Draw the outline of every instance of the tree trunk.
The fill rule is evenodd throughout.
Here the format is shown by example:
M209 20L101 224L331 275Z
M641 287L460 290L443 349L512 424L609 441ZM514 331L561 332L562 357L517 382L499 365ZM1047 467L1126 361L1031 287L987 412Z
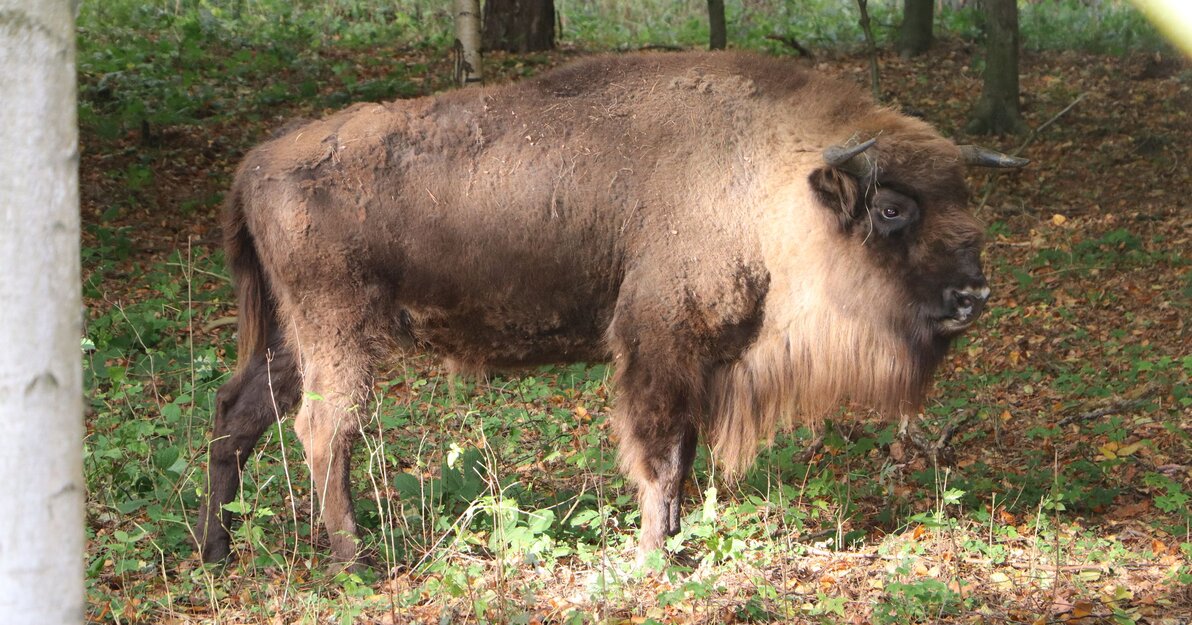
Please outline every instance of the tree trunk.
M859 22L865 36L867 44L867 48L870 64L871 89L874 102L880 102L881 98L880 89L880 74L877 50L875 39L872 32L870 18L867 9L868 0L857 0L860 17Z
M554 49L555 40L555 12L552 0L486 0L484 9L483 50L501 50L521 53Z
M81 299L74 11L77 2L70 0L0 0L0 91L5 97L0 113L0 235L0 422L4 429L0 449L0 621L24 624L81 624L85 618L82 448Z
M720 49L725 49L727 44L727 36L725 10L724 0L708 0L709 22L709 32L710 38L709 45L709 49L715 50Z
M986 60L983 90L967 128L970 133L985 134L1019 133L1026 129L1020 117L1019 100L1018 60L1019 39L1017 5L1015 0L984 0L987 33L986 42Z
M930 48L933 40L933 26L934 0L905 0L904 7L904 17L900 30L898 49L901 56L907 58L924 53Z
M479 0L455 0L455 29L456 33L455 48L455 79L458 84L463 85L482 82L480 22L480 13Z

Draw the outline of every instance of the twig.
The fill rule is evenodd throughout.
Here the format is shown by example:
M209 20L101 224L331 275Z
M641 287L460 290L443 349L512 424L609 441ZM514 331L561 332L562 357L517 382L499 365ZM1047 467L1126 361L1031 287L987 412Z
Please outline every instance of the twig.
M1047 121L1031 131L1021 145L1010 153L1013 157L1018 155L1035 140L1042 131L1055 122L1074 107L1087 96L1087 93L1082 93L1072 102Z
M806 446L802 452L796 457L796 462L800 464L806 464L822 449L825 437L824 434L820 434Z
M802 55L810 59L814 59L815 58L812 52L802 45L792 36L783 36L776 34L765 35L764 38L782 43L798 52Z
M1040 570L1054 572L1105 571L1109 568L1105 565L1059 565L1025 561L1005 560L1000 565L1021 569ZM994 567L999 566L990 559L982 558L965 558L960 560L966 564Z
M1116 400L1105 406L1095 409L1067 416L1058 422L1058 426L1065 426L1073 423L1087 421L1100 418L1112 414L1118 414L1136 409L1142 406L1145 402L1140 399L1132 399L1130 400Z
M976 414L970 411L962 413L959 419L944 428L936 442L934 448L937 452L948 447L953 436L967 427L974 418Z
M886 554L835 551L814 547L807 545L803 545L803 549L806 553L823 557L874 560L876 559L891 560L896 560L900 557Z
M1098 402L1098 407L1065 417L1058 422L1059 426L1096 419L1113 414L1118 414L1138 409L1144 404L1146 400L1161 390L1162 386L1154 382L1149 382L1143 386L1129 391L1124 398L1120 397Z
M1059 565L1025 561L1006 560L999 565L1013 568L1058 572L1106 571L1108 567L1104 565ZM804 551L808 554L822 557L852 559L899 561L911 556L903 555L874 553L834 551L806 545L802 545ZM966 564L997 568L998 564L987 558L964 558L959 561ZM926 557L918 557L918 561L935 562L936 558Z
M645 44L637 49L641 51L683 51L687 49L681 46L665 44Z
M1081 94L1073 101L1051 118L1036 128L1032 129L1024 141L1015 149L1009 154L1012 156L1017 156L1039 137L1041 132L1051 125L1073 108L1089 94L1087 92ZM982 198L976 209L978 213L984 208L999 177L992 175L983 190Z
M184 270L202 274L230 284L232 281L230 276L204 270L194 267L189 267L181 263L166 262L165 266L177 267ZM193 243L202 244L202 240L197 240Z
M202 327L202 331L209 332L220 327L237 324L238 319L236 316L227 316L218 318L209 322Z
M958 412L959 418L942 429L935 441L931 441L925 431L914 421L908 419L900 433L901 437L908 441L916 448L930 458L933 464L937 464L941 457L948 458L950 441L955 435L965 429L974 418L976 414L971 411L964 410Z

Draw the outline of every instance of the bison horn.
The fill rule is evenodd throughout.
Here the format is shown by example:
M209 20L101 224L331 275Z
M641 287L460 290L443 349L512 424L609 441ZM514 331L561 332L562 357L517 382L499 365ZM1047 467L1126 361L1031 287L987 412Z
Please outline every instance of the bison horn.
M824 161L830 166L837 168L859 177L863 177L872 172L872 166L868 161L856 158L877 143L875 137L854 146L834 145L827 147L823 152Z
M975 145L960 145L959 148L966 165L996 168L1020 168L1026 166L1030 161L1026 159L1008 155L986 148Z

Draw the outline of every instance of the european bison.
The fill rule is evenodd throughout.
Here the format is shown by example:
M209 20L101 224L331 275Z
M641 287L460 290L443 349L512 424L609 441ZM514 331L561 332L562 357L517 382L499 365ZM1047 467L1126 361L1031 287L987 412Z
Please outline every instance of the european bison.
M963 165L1020 166L1024 161L946 141L926 123L874 105L857 87L812 74L784 60L743 53L612 55L584 60L516 84L383 104L362 104L285 132L251 151L239 167L223 219L227 260L235 279L239 309L239 370L218 392L209 470L209 494L196 531L203 558L211 562L229 555L228 512L250 450L276 416L301 403L294 423L305 450L334 557L349 564L359 559L348 464L376 363L399 348L424 348L440 354L458 371L573 361L615 361L620 464L640 490L642 554L679 530L682 490L702 432L720 463L733 473L749 466L760 443L797 417L813 419L848 401L900 415L917 410L948 344L980 315L989 292L980 264L982 225L967 209ZM324 399L299 402L304 391Z

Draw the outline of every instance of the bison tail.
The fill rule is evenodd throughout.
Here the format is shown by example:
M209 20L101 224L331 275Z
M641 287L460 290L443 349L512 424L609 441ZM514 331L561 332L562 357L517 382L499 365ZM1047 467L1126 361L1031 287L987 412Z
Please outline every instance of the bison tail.
M238 175L226 204L223 219L223 228L225 259L234 282L238 307L237 371L243 370L255 355L263 351L271 331L276 324L276 314L267 279L252 235L247 226L245 211L244 183L242 176Z

